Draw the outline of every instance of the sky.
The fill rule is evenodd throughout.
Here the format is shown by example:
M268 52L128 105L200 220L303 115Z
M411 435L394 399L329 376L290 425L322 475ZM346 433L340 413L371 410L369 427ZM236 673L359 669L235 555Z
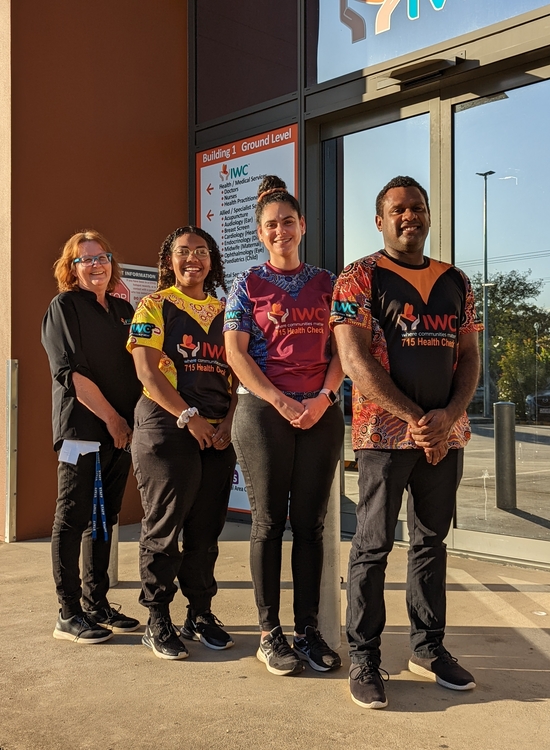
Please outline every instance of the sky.
M455 205L454 238L455 263L470 276L483 270L483 178L475 173L492 170L496 173L488 177L487 219L489 272L524 271L531 270L531 278L543 279L545 284L536 304L550 309L550 236L546 222L550 214L550 187L547 172L550 161L550 140L548 136L550 117L550 81L543 81L510 91L496 99L479 100L477 106L460 105L453 114L454 150L453 166ZM374 202L379 189L396 174L405 174L414 177L429 190L430 138L428 113L344 137L344 254L346 263L381 248L381 236L374 226Z

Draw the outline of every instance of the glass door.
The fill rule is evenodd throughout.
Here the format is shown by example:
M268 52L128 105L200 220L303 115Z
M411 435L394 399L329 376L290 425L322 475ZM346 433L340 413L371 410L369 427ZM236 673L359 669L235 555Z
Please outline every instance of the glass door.
M460 531L499 535L500 541L484 537L485 549L497 551L506 545L506 557L521 557L525 539L549 542L550 538L550 242L546 228L550 203L548 122L550 118L550 81L545 81L456 104L452 112L454 136L454 234L455 262L471 277L479 310L486 329L481 338L483 371L471 408L472 438L465 452L465 471L459 492L456 519L455 544L474 543L473 537ZM495 468L495 439L493 403L499 401L513 402L515 413L515 503L503 502L503 491L497 487Z
M327 125L325 154L332 154L332 172L325 170L325 258L335 258L328 267L338 272L349 262L380 249L382 240L374 225L376 194L396 174L410 174L430 192L432 215L430 255L460 266L472 280L478 312L488 322L488 333L479 337L485 365L471 407L472 438L465 452L464 474L459 490L455 522L447 540L450 549L550 565L550 243L545 236L550 203L550 183L546 175L550 154L547 124L550 119L550 65L531 71L511 71L509 88L497 75L477 84L475 96L467 84L447 95L394 109L395 117L377 112L371 126L368 119ZM496 492L493 404L499 400L514 403L511 436L514 457L516 497L513 507L504 507ZM342 531L353 533L358 496L356 464L350 441L351 387L347 379L343 387L346 422L345 463L342 479ZM404 511L396 531L396 539L408 539ZM327 226L332 228L327 246Z
M398 175L410 175L430 190L430 116L428 112L411 117L343 136L342 141L343 183L342 209L343 231L343 251L340 261L340 268L359 258L377 251L382 247L381 236L375 226L375 202L378 192L389 180ZM350 534L355 529L355 507L358 501L357 474L354 454L351 445L351 383L347 377L343 387L346 428L344 452L344 482L342 512L342 530ZM405 538L406 531L405 524L406 514L402 513L397 531L397 538Z

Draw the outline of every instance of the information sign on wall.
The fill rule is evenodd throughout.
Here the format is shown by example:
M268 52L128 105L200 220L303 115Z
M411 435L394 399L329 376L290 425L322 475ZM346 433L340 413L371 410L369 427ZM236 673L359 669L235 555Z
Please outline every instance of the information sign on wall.
M298 182L298 164L297 149L298 125L291 125L197 153L196 161L197 224L210 233L219 244L224 261L226 278L229 288L235 275L251 266L265 262L268 256L257 237L254 213L257 200L258 185L266 174L275 174L285 181L289 192L295 195ZM240 466L236 465L229 505L230 510L248 511L250 507Z
M112 294L130 302L135 309L139 301L145 296L156 291L158 276L158 270L153 267L147 267L125 264L120 264L122 272L121 279Z

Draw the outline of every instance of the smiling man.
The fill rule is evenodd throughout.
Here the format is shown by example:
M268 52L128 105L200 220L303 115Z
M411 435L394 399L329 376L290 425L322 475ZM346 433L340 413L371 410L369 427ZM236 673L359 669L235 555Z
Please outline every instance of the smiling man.
M382 674L380 644L385 621L384 589L385 571L404 491L408 489L408 522L410 541L407 581L407 608L411 625L409 669L450 689L467 690L475 687L474 679L443 646L446 610L445 588L446 550L444 542L453 517L457 489L462 473L463 449L471 434L465 410L475 391L479 375L478 331L483 328L476 319L470 281L458 268L423 255L430 226L429 198L424 188L413 178L400 176L391 180L380 192L376 201L376 226L383 235L384 249L348 265L339 277L334 292L331 322L344 370L354 382L352 441L359 469L359 502L357 508L357 527L350 554L348 584L347 634L350 647L350 688L352 700L364 708L384 708L387 704Z

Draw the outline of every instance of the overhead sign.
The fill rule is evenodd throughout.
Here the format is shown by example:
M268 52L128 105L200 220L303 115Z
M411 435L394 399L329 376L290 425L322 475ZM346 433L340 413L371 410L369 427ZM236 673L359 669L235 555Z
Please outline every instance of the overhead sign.
M410 53L542 7L548 4L547 0L339 0L319 0L319 31L317 61L319 83Z
M121 279L112 294L130 302L135 309L138 303L143 297L156 291L158 278L158 272L157 268L140 266L125 264L120 264L122 272Z
M229 287L235 275L251 266L265 262L267 254L257 237L254 211L256 204L258 185L266 174L275 174L282 178L292 194L296 193L298 164L297 151L298 125L290 125L285 127L200 152L196 156L197 224L211 234L219 244L224 261L227 280Z

